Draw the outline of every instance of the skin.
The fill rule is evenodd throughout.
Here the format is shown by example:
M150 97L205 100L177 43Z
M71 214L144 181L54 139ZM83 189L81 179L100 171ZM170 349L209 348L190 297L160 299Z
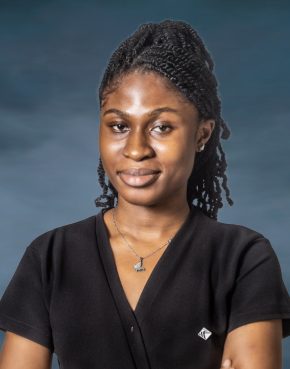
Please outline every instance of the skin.
M282 369L282 350L281 346L282 336L282 327L281 320L276 320L262 321L244 325L231 331L227 336L224 348L222 363L228 358L231 358L232 367L236 369Z
M99 141L100 153L104 169L110 181L118 193L118 205L116 209L116 219L119 227L129 243L141 255L146 255L156 248L156 239L161 246L184 222L189 210L186 198L186 186L195 161L196 154L202 144L206 144L212 133L215 124L214 120L199 121L198 112L194 105L181 98L180 94L169 89L162 76L152 73L143 74L135 71L124 77L116 89L108 95L100 112L100 128ZM281 320L271 320L247 324L233 330L227 336L221 366L225 368L246 369L281 369L281 349L282 331ZM113 225L111 209L104 214L104 220L109 231L110 239L122 285L133 309L136 305L148 278L161 254L145 259L150 271L140 273L140 281L136 283L135 271L128 267L136 258L124 243ZM131 187L123 183L118 174L118 170L133 167L160 168L161 174L155 182L143 188ZM158 108L166 106L175 109L177 113L165 112L150 120L148 114ZM161 134L161 128L156 128L162 122L174 128ZM121 112L111 112L114 108ZM121 133L114 134L114 130Z
M123 78L122 82L116 90L108 96L100 112L99 148L104 169L111 182L118 192L118 205L116 211L116 216L124 231L134 238L150 241L165 238L172 233L172 228L178 229L190 210L186 200L187 181L192 171L197 150L208 141L215 124L213 120L199 122L197 110L193 104L183 101L180 96L167 88L162 78L152 73L142 74L135 72ZM117 173L118 170L132 167L143 167L162 170L158 180L151 185L141 188L134 188L124 184ZM178 112L164 112L149 119L149 113L161 107L168 107ZM107 113L111 109L118 109L127 115L126 120L117 113ZM173 128L159 128L165 124ZM123 126L111 127L119 123ZM114 134L114 130L121 133Z
M5 334L3 345L0 354L0 369L50 369L52 361L52 354L49 349L37 343L18 335L8 331Z
M165 79L152 73L141 74L136 71L123 77L117 88L108 95L100 111L99 148L103 166L111 182L118 193L118 205L116 209L116 220L130 245L134 245L139 255L147 255L157 249L156 244L163 245L175 234L185 220L189 212L189 207L186 200L187 181L191 174L194 163L196 150L209 139L215 124L213 120L199 122L197 109L182 96L168 88ZM146 260L146 271L139 274L136 280L135 272L131 266L137 262L136 257L128 248L115 228L112 218L112 211L108 210L103 217L107 226L119 276L129 303L135 309L148 278L165 249L163 248ZM141 167L161 170L160 175L154 183L140 188L133 187L124 183L118 174L118 170ZM175 111L156 111L161 108L170 109Z
M175 234L187 217L189 209L186 199L186 188L199 148L209 140L215 125L213 120L199 121L196 107L181 97L179 93L170 90L162 77L153 73L143 74L135 72L124 77L116 90L108 95L100 111L100 124L99 141L100 153L105 171L118 193L118 205L116 209L116 219L119 227L128 241L140 255L147 255ZM226 339L221 367L239 369L281 369L281 341L282 335L281 320L272 320L244 325L230 332ZM140 278L136 279L136 273L131 266L136 259L114 227L111 209L104 214L104 220L108 229L112 248L121 282L130 305L135 308L149 276L165 249L164 248L146 259L146 272L138 273ZM52 354L47 348L32 341L7 331L0 356L0 369L51 369ZM143 188L131 187L123 183L118 174L118 170L132 167L160 169L161 173L155 182ZM160 107L170 107L178 112L165 112L150 118L147 114ZM110 109L116 109L127 114L125 118L116 113L104 114ZM160 124L172 126L171 128L161 129ZM113 134L113 129L123 133ZM110 127L118 123L123 125Z

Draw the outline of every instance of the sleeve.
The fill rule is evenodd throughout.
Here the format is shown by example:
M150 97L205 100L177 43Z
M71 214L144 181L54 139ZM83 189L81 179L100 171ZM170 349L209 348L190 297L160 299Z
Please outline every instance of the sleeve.
M286 288L283 281L280 265L276 255L268 239L260 237L244 251L239 263L238 271L231 297L230 315L229 319L228 332L242 325L258 321L276 319L282 319L283 334L283 338L290 335L290 299Z
M53 352L53 346L51 329L50 325L49 312L46 305L43 290L40 259L35 249L30 244L26 249L0 301L0 329L3 331L10 331L47 347Z

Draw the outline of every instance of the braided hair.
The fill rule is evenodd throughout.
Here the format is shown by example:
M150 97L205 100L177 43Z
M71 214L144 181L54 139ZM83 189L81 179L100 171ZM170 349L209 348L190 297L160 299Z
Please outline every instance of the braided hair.
M230 135L230 131L221 116L221 104L217 92L217 81L213 73L214 63L197 32L188 24L182 21L165 20L159 23L144 23L129 37L119 45L112 55L105 71L99 89L99 98L100 108L104 105L105 97L115 89L123 76L135 70L142 72L154 72L164 77L169 88L181 94L188 101L194 104L198 111L200 119L214 119L215 125L211 135L203 151L197 153L194 166L187 185L187 201L189 205L193 204L202 210L202 212L211 218L217 219L218 208L223 207L221 192L223 187L229 206L233 204L227 184L227 177L225 173L227 165L224 152L219 138L228 139ZM95 200L96 207L115 207L114 202L118 200L118 193L110 181L106 185L105 172L100 157L98 169L99 183L104 193ZM105 199L104 203L100 199Z

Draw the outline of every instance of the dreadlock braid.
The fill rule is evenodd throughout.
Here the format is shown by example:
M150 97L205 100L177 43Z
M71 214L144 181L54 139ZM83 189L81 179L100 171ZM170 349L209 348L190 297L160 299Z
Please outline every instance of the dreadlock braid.
M224 189L228 204L233 205L228 186L226 172L227 165L224 152L219 139L229 139L230 131L221 116L221 103L217 93L217 81L213 73L214 63L202 40L194 29L188 24L182 21L165 20L159 23L144 23L134 33L121 43L112 55L103 76L99 89L99 98L100 108L104 103L107 95L111 93L119 84L123 76L135 70L142 72L154 72L163 77L168 87L188 101L194 104L198 111L200 120L214 119L215 126L211 136L206 145L205 149L197 154L194 166L188 182L187 191L187 202L199 208L209 217L217 219L218 209L223 206L221 193ZM100 158L98 167L99 183L104 193L94 201L97 207L110 207L115 206L115 200L118 201L118 193L111 183L105 184L105 172ZM101 202L102 197L107 201Z

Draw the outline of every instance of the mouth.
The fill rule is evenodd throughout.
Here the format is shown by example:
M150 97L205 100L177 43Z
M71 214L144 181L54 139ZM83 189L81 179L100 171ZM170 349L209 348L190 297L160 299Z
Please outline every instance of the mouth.
M137 175L127 174L123 172L119 172L118 174L122 181L127 185L131 187L143 187L151 185L151 184L157 180L161 173L162 172L157 172L149 174L143 175Z

